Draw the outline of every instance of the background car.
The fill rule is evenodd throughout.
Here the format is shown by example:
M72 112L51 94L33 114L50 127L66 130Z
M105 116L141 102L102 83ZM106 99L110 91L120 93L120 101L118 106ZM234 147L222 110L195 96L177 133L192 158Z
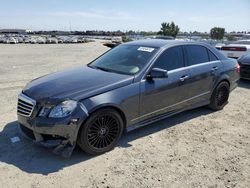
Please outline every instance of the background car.
M157 39L170 40L175 40L175 38L171 36L156 36L152 38Z
M222 46L221 45L221 50L220 48L222 54L223 54L227 57L233 58L237 58L241 57L241 56L246 54L250 54L250 40L240 40L238 41L228 45Z
M221 50L222 47L226 45L223 43L217 43L215 46L216 49Z
M242 79L246 79L250 80L250 54L245 55L241 56L238 60L238 62L240 66L240 76Z
M37 39L37 43L40 44L45 44L46 43L46 39L43 37L38 37Z
M13 37L9 37L8 39L7 37L6 43L9 44L17 44L18 43L17 39Z

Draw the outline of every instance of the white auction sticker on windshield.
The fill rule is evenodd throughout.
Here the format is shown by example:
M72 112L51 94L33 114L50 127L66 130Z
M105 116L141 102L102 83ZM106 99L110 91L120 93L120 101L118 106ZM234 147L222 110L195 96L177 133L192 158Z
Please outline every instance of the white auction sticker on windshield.
M154 51L154 48L146 47L139 47L137 50L139 51L150 52Z

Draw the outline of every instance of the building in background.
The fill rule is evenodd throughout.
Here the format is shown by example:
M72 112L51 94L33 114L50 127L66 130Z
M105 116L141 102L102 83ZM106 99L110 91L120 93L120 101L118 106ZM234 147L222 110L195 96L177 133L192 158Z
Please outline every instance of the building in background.
M0 29L0 34L27 34L32 32L32 30L24 29Z

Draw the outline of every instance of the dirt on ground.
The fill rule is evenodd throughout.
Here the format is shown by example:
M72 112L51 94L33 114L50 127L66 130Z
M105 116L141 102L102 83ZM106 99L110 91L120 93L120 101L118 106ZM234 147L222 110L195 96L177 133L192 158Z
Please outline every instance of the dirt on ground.
M0 177L1 187L23 187L27 188L52 187L191 187L250 187L250 81L240 81L239 87L231 93L229 103L223 110L214 112L204 107L182 113L134 131L124 135L116 148L110 152L99 156L90 156L76 148L71 158L65 159L52 153L52 151L35 145L21 136L18 130L16 111L17 96L26 83L35 78L57 71L84 65L109 49L98 41L85 44L53 44L49 45L27 44L8 45L0 43L0 156ZM19 137L20 141L13 143L10 138Z

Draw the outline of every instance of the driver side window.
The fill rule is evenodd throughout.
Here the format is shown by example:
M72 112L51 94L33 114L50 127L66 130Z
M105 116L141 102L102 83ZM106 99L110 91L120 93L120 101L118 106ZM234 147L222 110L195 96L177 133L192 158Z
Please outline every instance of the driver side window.
M177 46L179 47L173 47L168 49L164 51L156 61L153 67L156 68L160 68L168 71L180 68L185 66L184 62L183 51L181 46Z

